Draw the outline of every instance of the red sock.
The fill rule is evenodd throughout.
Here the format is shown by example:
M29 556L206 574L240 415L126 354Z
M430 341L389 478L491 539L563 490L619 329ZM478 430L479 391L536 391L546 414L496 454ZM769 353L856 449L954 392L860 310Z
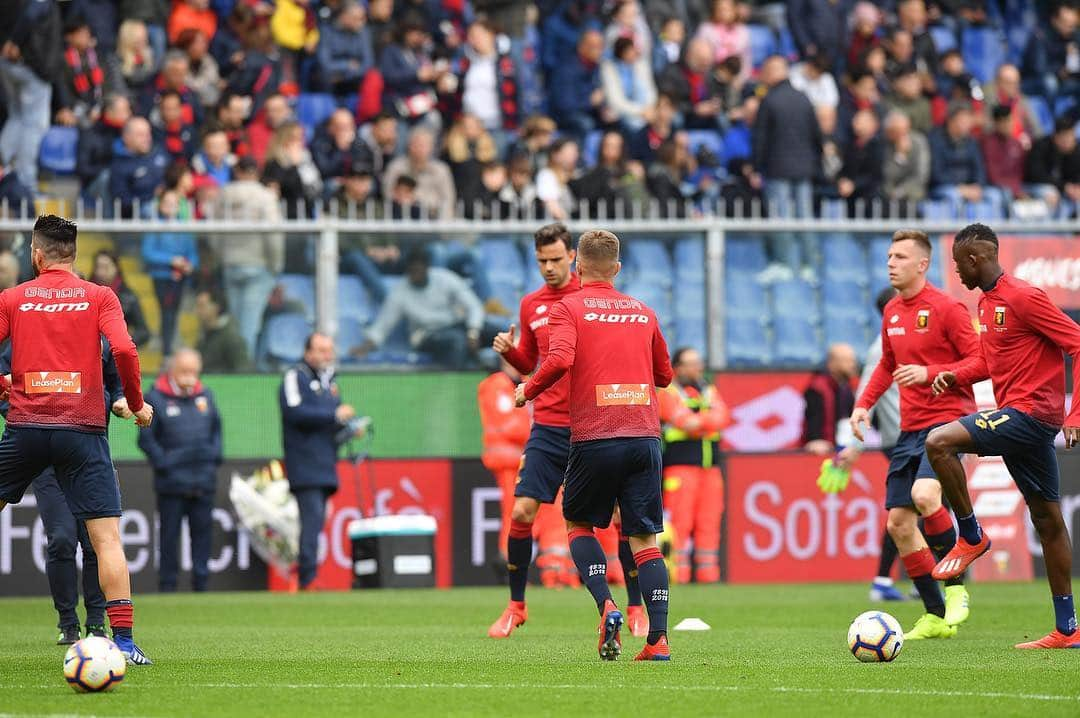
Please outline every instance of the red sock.
M928 547L923 548L910 554L900 557L908 574L913 579L922 576L930 574L935 567L936 563L932 553Z
M923 517L923 522L924 533L928 536L941 534L949 531L954 528L951 515L945 507L941 506L937 511L927 516Z
M532 538L533 524L514 520L511 520L511 525L509 531L509 535L511 538L522 539Z
M106 605L106 610L111 628L115 637L125 637L130 638L133 626L133 607L132 602L128 599L117 599L119 600L109 601Z

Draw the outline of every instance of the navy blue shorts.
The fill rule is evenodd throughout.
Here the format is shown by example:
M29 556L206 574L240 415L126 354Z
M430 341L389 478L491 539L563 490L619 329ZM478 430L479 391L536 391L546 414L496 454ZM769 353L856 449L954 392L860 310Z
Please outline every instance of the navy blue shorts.
M609 526L616 503L620 508L623 534L630 536L661 533L663 529L662 482L662 460L660 438L640 437L608 439L571 444L563 498L563 513L566 521L581 522L603 528Z
M1052 502L1059 502L1059 473L1054 441L1061 428L1044 423L1017 409L1007 407L997 410L981 412L963 417L959 420L971 436L979 456L1000 456L1018 488L1027 500L1034 496Z
M67 429L47 429L31 427L17 427L8 425L0 442L0 500L10 503L19 503L27 489L42 472L51 467L55 469L56 476L72 514L80 520L108 517L119 517L121 513L121 502L119 486L112 462L106 436Z
M570 429L566 427L555 427L534 423L522 457L514 495L518 497L529 497L544 503L553 503L563 482L567 467L570 449Z
M938 425L920 430L900 433L896 444L889 454L890 462L886 484L886 509L912 507L913 503L911 496L914 483L917 479L928 478L936 479L936 475L927 457L925 450L925 441L928 433Z

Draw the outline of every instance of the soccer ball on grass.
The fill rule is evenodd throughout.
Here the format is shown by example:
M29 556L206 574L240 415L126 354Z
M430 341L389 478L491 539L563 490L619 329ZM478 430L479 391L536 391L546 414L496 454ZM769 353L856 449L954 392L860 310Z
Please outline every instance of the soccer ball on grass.
M69 685L77 692L101 692L111 690L123 680L126 672L126 659L118 647L109 639L95 636L90 636L75 643L68 649L64 661L64 675Z
M871 610L857 616L850 626L848 633L848 642L851 653L861 662L891 662L900 654L903 644L903 631L897 619L887 613Z

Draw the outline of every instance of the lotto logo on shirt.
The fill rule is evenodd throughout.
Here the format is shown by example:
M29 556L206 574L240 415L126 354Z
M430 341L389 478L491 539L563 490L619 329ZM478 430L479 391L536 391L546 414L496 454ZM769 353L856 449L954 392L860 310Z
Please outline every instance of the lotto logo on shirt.
M24 389L27 394L60 393L73 394L81 394L81 372L29 372L24 375Z
M596 385L596 406L643 405L651 405L651 399L650 387L646 384L611 384L609 385Z

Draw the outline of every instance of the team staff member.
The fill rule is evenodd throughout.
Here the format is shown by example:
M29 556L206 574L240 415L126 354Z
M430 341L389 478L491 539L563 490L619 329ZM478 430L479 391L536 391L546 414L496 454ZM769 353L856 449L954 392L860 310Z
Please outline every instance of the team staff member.
M705 381L705 366L701 355L692 348L682 347L673 354L674 381L658 393L660 418L663 425L664 505L669 513L676 537L677 577L680 583L690 583L692 573L698 583L712 583L720 580L720 529L724 506L722 474L718 466L720 431L731 423L728 408L716 389Z
M216 472L222 461L221 421L212 393L200 381L202 366L200 353L191 349L180 349L172 356L165 373L160 376L145 398L153 406L158 420L139 433L138 444L153 467L160 525L159 543L160 552L159 589L163 593L176 591L179 562L179 547L182 518L187 517L192 557L193 591L206 591L209 574L208 563L211 549L213 508L216 490Z
M654 312L640 301L616 291L613 282L620 269L618 238L610 232L597 230L584 233L578 243L578 266L583 289L561 300L551 309L549 354L528 384L518 385L517 398L519 406L538 397L562 380L569 380L570 453L565 476L563 507L572 557L601 614L598 651L602 660L615 660L621 651L620 632L624 618L613 601L606 580L606 557L593 528L608 526L617 505L637 565L640 590L648 609L649 626L647 643L635 660L670 660L667 637L668 571L655 536L663 530L661 435L655 388L669 385L673 374L666 344Z
M10 337L13 349L11 379L0 374L0 400L10 395L10 407L0 450L0 508L19 502L32 481L46 469L53 468L75 519L83 519L98 559L99 581L106 598L106 611L114 640L129 663L143 665L152 663L132 640L134 617L128 568L119 532L120 492L108 448L101 361L101 335L109 341L129 406L139 427L151 424L153 408L144 403L140 383L139 360L115 292L78 278L74 272L78 228L73 223L52 214L37 219L31 237L31 256L36 278L0 294L0 342Z
M493 373L480 382L477 389L478 404L483 434L482 464L494 475L501 494L501 512L502 520L498 545L502 551L505 547L509 534L514 497L514 491L521 458L530 432L531 418L527 410L514 406L514 389L521 379L521 374L503 359L500 371Z
M79 595L79 572L76 562L76 548L81 545L83 552L82 584L84 605L86 612L86 635L106 637L105 624L106 601L99 582L97 558L83 522L76 519L66 501L54 470L50 467L33 481L32 487L47 539L46 558L46 573L55 608L59 617L57 645L70 645L78 641L81 636L77 610ZM105 399L113 414L126 419L131 417L108 341L103 341L102 356ZM9 343L0 357L0 374L8 374L11 369L11 347ZM0 406L0 412L6 417L10 405L4 401Z
M285 373L279 393L279 400L282 416L284 463L291 490L298 503L300 526L298 581L301 589L309 589L316 576L318 565L318 537L325 521L326 501L338 488L337 469L338 435L357 414L352 406L341 403L334 370L335 348L333 338L320 333L314 333L306 339L303 360Z

